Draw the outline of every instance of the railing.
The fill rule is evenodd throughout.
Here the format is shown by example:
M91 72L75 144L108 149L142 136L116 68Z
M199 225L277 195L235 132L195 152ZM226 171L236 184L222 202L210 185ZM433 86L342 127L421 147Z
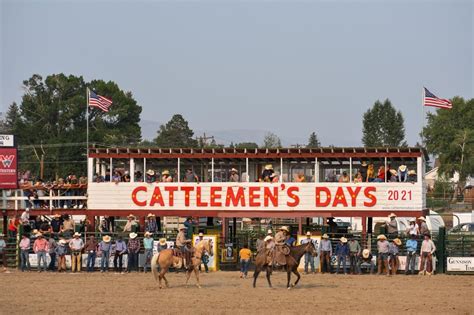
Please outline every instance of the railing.
M42 187L28 186L28 188L12 190L3 190L2 196L3 206L4 209L14 209L16 210L26 208L45 208L51 210L57 208L69 208L78 207L85 208L87 205L87 187L76 185L69 185L58 188L48 189ZM36 190L40 190L45 192L46 196L34 196L31 192Z

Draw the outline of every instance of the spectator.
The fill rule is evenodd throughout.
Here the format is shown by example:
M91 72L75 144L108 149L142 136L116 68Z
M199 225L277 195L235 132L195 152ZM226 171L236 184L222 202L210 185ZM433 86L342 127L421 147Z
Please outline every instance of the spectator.
M163 170L161 176L162 174L161 182L173 182L173 178L170 175L170 174L169 170Z
M411 183L417 182L417 175L415 170L410 170L409 172L408 170L408 174L407 181L409 182L413 182Z
M61 231L64 237L67 239L71 238L72 234L73 235L75 228L75 224L73 218L72 220L72 216L70 216L67 214L64 215L64 219L63 221Z
M328 231L331 233L337 233L338 227L337 223L335 222L334 221L334 217L328 217L327 219Z
M135 221L135 217L133 214L129 214L131 215L127 216L127 221L123 229L123 232L131 232L136 230L137 222Z
M400 165L398 169L397 175L398 177L398 181L401 182L406 182L407 180L407 174L408 174L407 170L407 166L405 165Z
M104 234L105 234L110 232L109 227L109 226L108 222L104 219L102 219L100 224L99 227L99 231Z
M23 234L21 240L19 244L20 249L21 269L22 272L26 271L24 270L30 271L31 266L29 261L30 241L29 237L27 234Z
M143 182L143 173L142 175L141 171L136 171L135 174L135 179L134 177L135 182Z
M344 274L347 275L346 260L346 259L349 255L349 248L347 244L347 240L345 237L341 237L339 242L336 246L335 252L337 259L337 263L336 274L339 274L339 271L341 263L342 262Z
M123 273L122 269L123 263L123 256L127 251L127 247L125 242L123 241L122 236L118 236L118 238L115 242L114 266L114 271L117 273ZM118 265L117 267L117 263L118 261Z
M33 245L33 252L37 254L38 272L42 272L42 268L45 272L47 270L46 253L49 249L48 248L48 241L43 238L43 233L39 233L35 236L37 237Z
M76 232L77 233L74 233L73 237L74 238L69 241L69 246L71 250L71 270L73 273L77 271L78 272L82 271L81 270L81 260L82 252L84 247L84 243L82 239L80 238L81 234Z
M285 242L287 245L291 247L296 245L296 240L290 233L288 238Z
M66 272L66 257L67 249L66 244L67 244L66 240L62 239L60 239L58 243L58 245L55 250L56 254L58 257L58 272L62 272L62 271Z
M187 168L183 180L183 182L199 182L199 178L198 177L192 170L193 169Z
M431 238L430 234L425 234L424 239L421 245L420 252L421 261L419 274L422 275L431 275L433 267L432 266L432 256L435 251L436 251L436 247Z
M20 223L23 225L29 225L30 223L30 209L27 207L22 213L20 219Z
M272 180L272 176L274 173L273 167L271 164L267 164L266 166L265 164L264 170L263 170L259 179L260 182L271 182Z
M407 255L405 267L405 274L408 275L411 271L411 275L415 273L415 267L416 257L417 245L416 234L410 234L410 239L406 241L406 245Z
M425 235L425 234L429 234L430 232L427 225L426 220L424 217L420 216L418 219L420 222L420 226L419 230L420 234Z
M256 240L256 245L257 253L258 253L262 250L264 249L264 239L263 241L264 236L263 235L259 235L257 241ZM269 232L270 236L272 233L272 232L270 229Z
M248 270L252 253L250 249L248 249L248 246L244 244L242 249L239 252L239 254L241 266L240 278L247 278Z
M279 181L279 174L276 172L274 172L274 173L270 175L271 182L274 183L278 183Z
M229 181L230 182L239 182L240 180L237 169L233 168L232 168L230 172Z
M137 234L133 232L129 234L129 238L127 246L128 250L128 272L135 270L138 272L138 259L140 248L140 243L138 239L137 238Z
M122 182L130 182L131 180L130 176L129 171L125 171L124 174L121 179Z
M60 214L56 214L53 217L52 221L51 219L51 229L53 234L57 235L59 234L61 230L61 226L63 222L62 221L61 216Z
M397 236L398 234L398 224L396 220L396 214L392 213L389 216L389 222L386 223L387 229L387 233L391 236Z
M354 238L351 234L349 245L349 250L350 270L350 274L354 274L358 273L358 262L361 252L361 247L358 241L354 239Z
M332 245L328 235L324 234L321 241L319 250L320 248L321 269L323 274L326 272L330 273L331 271L331 266L330 262L332 254Z
M113 172L112 181L113 182L117 184L122 181L122 177L121 173L117 170L116 170Z
M367 168L367 182L370 183L374 181L375 177L375 173L374 164L370 163L368 167Z
M209 271L207 264L209 262L209 258L207 254L205 253L203 253L202 260L202 264L203 264L205 268L205 272L208 273ZM195 247L204 239L204 235L201 231L198 235L198 238L195 243L194 246ZM199 265L199 271L201 271L201 265Z
M101 272L108 272L110 255L111 249L111 245L110 240L111 242L111 237L107 235L106 235L102 237L102 241L99 244L99 250L101 253Z
M397 182L398 179L397 174L397 170L393 169L390 169L388 173L387 174L391 175L388 177L390 182Z
M94 271L95 263L97 252L98 243L94 235L91 235L85 245L85 250L87 253L87 263L86 261L87 272L92 272Z
M39 231L40 231L42 226L44 222L43 220L43 216L39 215L38 216L37 215L35 219L34 228Z
M54 238L52 233L49 234L48 243L48 250L50 258L50 262L48 268L49 271L55 271L56 267L56 250L57 244Z
M416 236L420 234L419 228L418 225L414 219L412 220L410 220L410 222L409 226L406 231L407 234L410 235L414 235Z
M364 249L362 252L362 256L359 261L358 266L358 271L360 275L361 273L361 265L364 264L370 264L370 274L373 274L375 269L375 265L373 261L373 256L370 251L369 249Z
M105 178L98 173L95 173L94 177L93 175L93 181L97 183L101 183L105 181Z
M310 265L311 271L314 275L315 271L314 258L312 254L308 252L305 252L304 257L305 257L304 264L304 270L305 274L308 274L308 265ZM312 232L308 231L306 233L306 238L302 240L301 241L301 245L303 245L311 242L312 244L313 242L313 240L311 238L311 233Z
M399 261L399 247L402 243L400 239L399 238L395 238L390 244L389 242L389 262L390 270L392 275L396 275L400 264Z
M339 178L339 183L346 183L350 182L350 177L348 176L346 171L343 171L342 175Z
M153 234L157 233L158 228L157 225L155 214L151 213L150 212L147 216L147 220L145 224L145 231L150 233Z
M4 240L4 234L0 234L0 258L3 268L3 272L7 271L7 264L6 247L6 243Z
M16 217L11 218L8 226L8 233L9 237L13 239L17 237L16 236L18 232L18 228L20 224L19 216L14 216Z
M148 171L147 169L145 181L148 183L152 183L156 181L155 171L151 169L149 169Z
M193 222L191 217L188 217L183 224L186 228L186 239L192 239L193 229Z
M361 174L359 170L354 177L354 183L359 183L363 182L362 174Z
M165 238L160 238L160 239L157 245L157 252L159 253L163 250L167 249L168 247L167 243Z
M380 166L378 170L377 176L378 177L374 178L373 182L385 182L385 168L384 166Z
M154 241L152 237L151 237L153 234L147 231L144 235L143 244L145 251L144 255L145 253L144 273L148 272L147 271L147 267L149 267L149 265L151 270L151 261L151 260L153 256L153 245Z
M389 244L385 235L382 234L377 237L377 248L378 252L377 263L378 270L377 274L379 275L383 273L382 272L383 268L385 268L386 275L389 275L388 257L389 251Z
M303 173L299 173L296 177L295 182L306 182L306 179L304 174Z
M362 161L361 166L359 170L362 178L362 182L367 182L368 165L367 165L366 161Z

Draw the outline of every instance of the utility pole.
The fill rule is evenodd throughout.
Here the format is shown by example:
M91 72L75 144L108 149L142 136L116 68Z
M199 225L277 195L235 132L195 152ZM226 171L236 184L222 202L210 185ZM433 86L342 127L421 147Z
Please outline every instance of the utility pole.
M204 147L208 145L208 140L211 140L211 144L214 139L214 136L206 136L206 133L203 133L203 136L197 138L199 144L200 144Z

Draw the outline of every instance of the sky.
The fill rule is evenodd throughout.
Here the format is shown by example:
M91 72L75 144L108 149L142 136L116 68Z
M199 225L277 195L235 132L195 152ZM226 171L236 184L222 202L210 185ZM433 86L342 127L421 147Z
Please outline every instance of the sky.
M377 100L389 99L404 116L408 143L412 146L417 142L423 121L422 90L423 85L440 97L473 97L474 6L471 0L431 1L178 1L41 1L1 0L0 100L3 113L13 101L19 102L22 94L21 83L35 73L45 76L55 73L82 75L87 81L98 79L115 81L123 90L131 91L142 108L142 134L149 138L156 133L159 124L167 121L176 113L182 113L199 136L204 132L215 136L218 143L228 144L232 141L253 141L260 143L265 132L270 131L278 135L285 146L307 143L310 132L316 132L323 145L360 146L362 135L362 115Z

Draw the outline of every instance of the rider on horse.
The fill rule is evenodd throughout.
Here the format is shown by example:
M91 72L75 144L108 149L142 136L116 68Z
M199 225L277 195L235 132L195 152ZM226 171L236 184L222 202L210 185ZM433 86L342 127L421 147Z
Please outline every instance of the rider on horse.
M285 265L286 263L286 256L289 254L290 250L289 246L286 243L290 236L290 232L288 227L286 226L282 226L276 234L274 239L275 243L275 247L273 255L274 259L274 262L279 265Z
M179 231L177 235L176 242L176 246L180 251L182 255L182 268L188 269L187 268L189 267L191 260L191 250L189 247L190 242L191 244L191 240L186 239L186 229L188 229L184 226L180 226Z

